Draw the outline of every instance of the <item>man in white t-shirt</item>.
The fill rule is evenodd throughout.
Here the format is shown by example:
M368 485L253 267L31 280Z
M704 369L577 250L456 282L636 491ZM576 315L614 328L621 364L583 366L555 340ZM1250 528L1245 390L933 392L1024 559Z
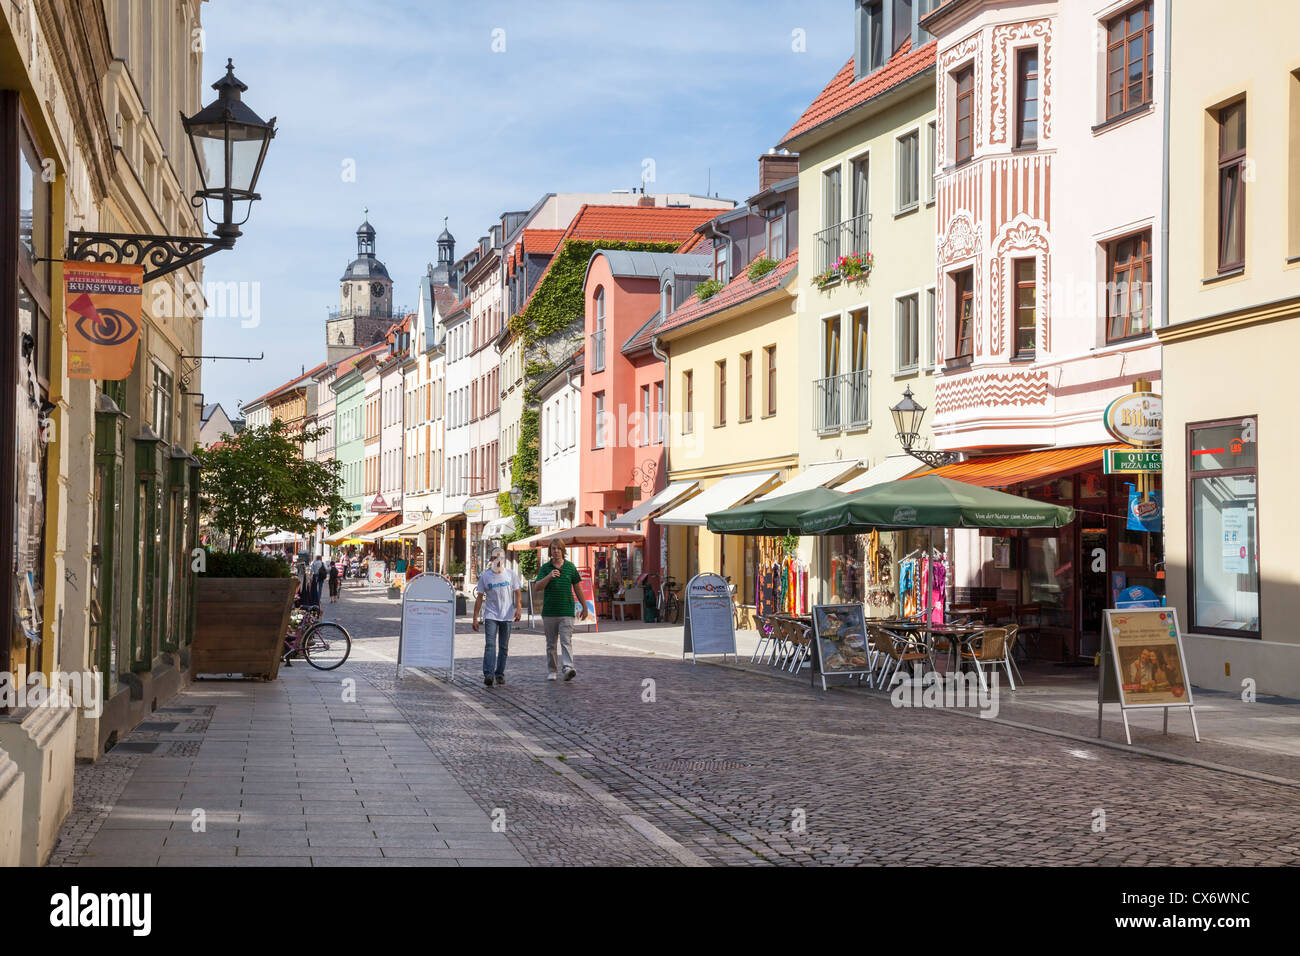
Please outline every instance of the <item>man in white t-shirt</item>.
M504 551L497 547L492 552L489 567L480 574L476 588L476 598L472 619L472 627L477 632L481 610L484 623L485 649L483 664L484 682L486 686L505 684L504 673L507 659L511 623L521 620L520 581L518 573L506 567Z

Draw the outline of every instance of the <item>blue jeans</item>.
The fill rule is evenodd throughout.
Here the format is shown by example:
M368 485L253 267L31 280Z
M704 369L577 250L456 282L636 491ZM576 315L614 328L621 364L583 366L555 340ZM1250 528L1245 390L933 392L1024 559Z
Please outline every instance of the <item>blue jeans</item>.
M485 648L483 663L483 672L485 677L492 676L503 677L507 661L511 622L493 620L484 618Z

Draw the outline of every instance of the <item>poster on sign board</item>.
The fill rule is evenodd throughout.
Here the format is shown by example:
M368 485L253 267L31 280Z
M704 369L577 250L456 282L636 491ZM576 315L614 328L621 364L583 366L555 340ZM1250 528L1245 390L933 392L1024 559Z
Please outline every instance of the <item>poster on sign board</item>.
M138 352L142 306L143 266L135 264L116 264L93 262L66 262L64 268L65 301L68 354L68 377L74 379L124 380L130 376Z
M1132 744L1127 711L1133 709L1165 708L1165 733L1168 733L1168 708L1188 707L1195 737L1200 742L1176 608L1105 609L1105 631L1100 662L1103 672L1098 694L1098 735L1102 733L1102 707L1104 703L1116 702L1120 704L1127 741Z
M370 586L383 586L386 574L386 562L371 557L367 567L367 581Z
M729 583L718 574L705 573L697 575L687 583L685 598L685 616L683 628L683 658L688 652L694 658L702 654L736 654L734 618L734 606Z

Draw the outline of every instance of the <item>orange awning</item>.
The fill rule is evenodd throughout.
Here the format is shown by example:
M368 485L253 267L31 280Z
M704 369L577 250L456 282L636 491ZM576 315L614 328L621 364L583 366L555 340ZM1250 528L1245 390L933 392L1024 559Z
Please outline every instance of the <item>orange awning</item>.
M397 521L401 516L401 512L387 512L378 514L360 526L354 529L352 536L357 536L363 534L367 534L383 528Z
M1053 449L1007 454L980 456L942 467L926 473L991 488L1004 488L1012 485L1043 482L1052 478L1100 465L1106 448L1125 449L1126 445L1093 445L1078 447Z

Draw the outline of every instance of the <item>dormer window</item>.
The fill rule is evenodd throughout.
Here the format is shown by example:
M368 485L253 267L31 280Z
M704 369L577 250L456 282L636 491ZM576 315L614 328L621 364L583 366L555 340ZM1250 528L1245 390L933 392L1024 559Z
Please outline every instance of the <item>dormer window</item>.
M714 250L714 279L725 284L728 280L728 242L724 239L716 239Z
M767 242L768 256L773 259L779 261L784 259L786 255L786 203L779 203L770 210L767 225Z
M673 311L673 283L670 281L664 283L661 289L661 305L660 312L662 318L667 316Z

